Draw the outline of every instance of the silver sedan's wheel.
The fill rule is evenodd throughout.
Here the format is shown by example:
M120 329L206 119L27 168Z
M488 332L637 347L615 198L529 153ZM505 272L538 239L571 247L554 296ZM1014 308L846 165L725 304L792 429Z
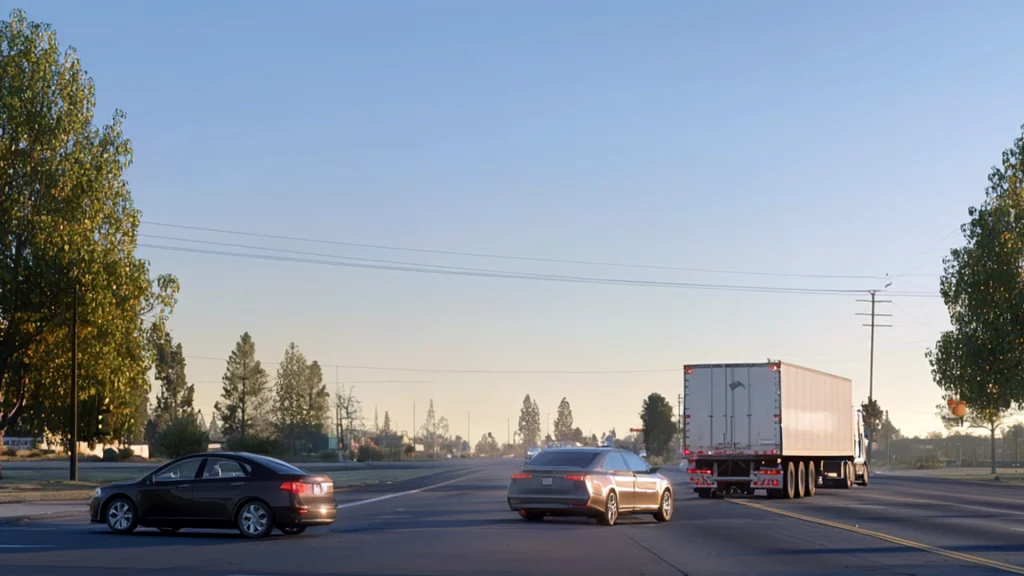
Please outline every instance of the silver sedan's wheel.
M602 518L602 523L605 525L610 526L614 525L618 517L619 513L617 500L617 496L615 492L610 492L606 500L605 512Z
M672 519L673 507L673 496L671 491L666 489L663 493L658 511L654 515L655 519L660 522L666 522Z
M123 534L132 532L137 527L138 521L136 506L129 499L122 497L118 497L107 506L106 513L106 522L110 530L116 533Z
M249 538L260 538L264 537L270 533L273 527L272 515L268 506L260 501L252 501L245 504L238 516L238 528L243 535Z

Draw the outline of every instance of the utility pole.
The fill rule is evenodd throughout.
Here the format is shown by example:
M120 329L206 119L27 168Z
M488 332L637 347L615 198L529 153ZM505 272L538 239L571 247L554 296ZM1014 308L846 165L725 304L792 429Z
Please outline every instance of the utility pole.
M415 440L416 434L416 404L414 400L413 405L413 422L412 437L414 449L416 444Z
M69 477L70 481L78 481L78 382L77 378L78 372L78 345L77 332L78 322L77 318L78 304L78 285L76 281L73 290L72 323L71 376L71 418L70 463Z
M507 442L510 446L511 442L511 434L510 423L510 419L511 418L507 419Z
M870 316L871 320L869 324L863 324L863 326L870 327L870 348L869 371L869 391L868 404L873 406L873 371L875 328L892 327L892 325L876 324L876 317L891 317L893 314L876 313L876 304L885 303L891 303L891 301L885 300L877 300L877 290L869 290L871 300L857 300L857 302L871 303L871 313L856 313L856 315ZM871 457L871 445L874 438L869 438L866 448L866 460L870 465ZM886 287L891 286L891 281Z
M550 437L550 413L546 413L546 427L545 425L546 431L546 435Z
M467 411L467 440L470 444L470 450L472 450L471 436L471 415L470 411Z
M247 356L243 358L243 373L241 379L242 388L241 393L241 437L244 442L246 436L246 402L247 375L248 369L247 360Z

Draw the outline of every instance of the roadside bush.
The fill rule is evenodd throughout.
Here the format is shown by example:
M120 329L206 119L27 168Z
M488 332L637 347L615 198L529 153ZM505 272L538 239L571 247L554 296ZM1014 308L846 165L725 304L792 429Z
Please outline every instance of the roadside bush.
M102 460L105 462L118 462L121 460L119 452L115 449L111 447L108 447L103 450Z
M276 439L269 437L254 436L248 435L244 439L238 436L230 437L227 442L228 450L236 452L244 452L272 456L280 456L283 452L283 447Z
M10 447L0 449L0 454L7 457L13 457L17 456L17 449Z
M410 456L414 455L416 451L414 446L410 444L408 444L404 446L403 452L406 456Z
M327 450L319 453L318 457L321 462L337 462L339 459L338 452L335 450Z
M191 454L204 451L207 447L207 436L194 418L186 417L172 422L157 435L155 444L159 454L172 459Z
M122 448L118 451L119 455L121 461L126 461L131 459L135 454L134 450L130 448Z
M376 461L380 461L384 460L384 453L379 448L368 445L361 445L358 452L357 461L359 462Z

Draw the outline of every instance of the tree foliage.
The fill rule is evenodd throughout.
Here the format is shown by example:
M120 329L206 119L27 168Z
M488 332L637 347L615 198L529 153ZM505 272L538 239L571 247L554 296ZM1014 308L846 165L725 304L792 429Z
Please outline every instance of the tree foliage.
M553 431L556 441L565 441L572 440L573 430L573 417L570 404L564 396L558 407Z
M187 455L205 451L207 442L207 434L202 429L195 415L189 414L172 421L157 434L155 450L160 456L173 459Z
M321 434L326 423L330 408L330 395L323 382L323 376L321 368L317 361L309 363L294 342L288 346L278 370L275 390L277 399L277 421L282 441L291 446L295 453L312 451L313 436Z
M255 357L255 344L249 333L245 332L240 338L228 359L225 373L222 378L222 389L221 400L214 405L215 415L219 422L220 432L226 437L233 437L241 434L244 428L246 434L262 437L271 435L273 422L273 392L268 373Z
M194 417L194 385L187 384L186 363L181 343L175 343L169 332L162 326L154 325L150 333L150 339L155 355L155 378L160 384L160 392L157 398L153 417L157 430L161 429L183 417Z
M501 454L501 449L497 441L492 434L489 432L481 436L481 438L476 445L474 451L478 456L487 457L495 457Z
M524 398L518 422L518 430L520 439L526 447L533 447L537 446L540 439L541 427L539 409L528 393Z
M983 204L968 209L970 220L961 226L966 245L952 250L944 260L944 273L940 281L940 292L949 313L952 329L941 334L933 349L927 353L935 382L947 395L966 402L969 411L985 422L995 422L1015 405L1024 402L1024 256L1024 133L1003 153L1001 165L991 168Z
M442 446L448 438L449 432L449 425L447 419L443 416L438 419L434 406L433 400L431 398L425 420L421 428L421 434L425 449L429 449L435 457Z
M642 423L646 449L649 455L663 457L667 456L677 429L673 421L673 408L666 398L657 393L651 393L643 402L640 416Z
M94 126L94 85L71 48L62 51L52 26L30 21L22 10L13 10L8 21L0 21L0 437L25 409L36 431L60 439L69 439L67 400L69 395L72 294L78 287L79 345L79 391L84 407L105 398L112 410L106 420L118 436L127 436L139 427L137 398L149 393L147 373L151 359L145 343L144 315L160 324L173 307L178 282L168 275L152 281L146 261L134 257L140 214L135 207L124 174L132 160L132 146L122 133L123 112L115 111L110 125ZM80 430L84 439L92 440L96 430Z

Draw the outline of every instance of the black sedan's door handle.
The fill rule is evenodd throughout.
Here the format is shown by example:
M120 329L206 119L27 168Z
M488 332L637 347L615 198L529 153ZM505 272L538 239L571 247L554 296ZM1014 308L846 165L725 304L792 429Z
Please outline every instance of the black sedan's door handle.
M245 482L234 482L236 483L232 483L229 485L233 487L240 486L241 486L245 484Z
M181 485L177 485L173 488L176 490L178 490L186 488L191 488L192 485L190 484L183 484Z

